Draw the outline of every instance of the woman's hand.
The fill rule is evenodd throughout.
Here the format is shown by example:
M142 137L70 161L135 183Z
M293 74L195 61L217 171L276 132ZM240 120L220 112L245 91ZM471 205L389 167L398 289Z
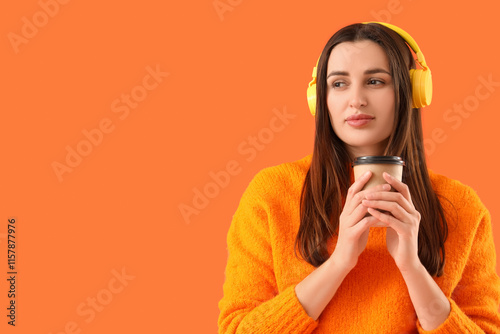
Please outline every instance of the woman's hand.
M374 192L367 194L362 202L370 214L389 227L386 232L386 242L388 251L393 258L397 266L402 273L409 271L417 267L421 263L418 255L418 235L421 216L412 203L410 193L407 185L401 182L387 173L383 173L383 177L397 192ZM381 212L377 209L388 211L390 214Z
M356 265L360 254L362 253L366 246L369 234L369 228L381 222L375 217L371 216L365 217L368 211L368 207L362 204L363 199L369 194L378 192L383 193L387 193L391 190L390 185L386 184L373 187L367 190L361 190L373 174L369 171L352 184L348 190L343 210L339 218L339 230L337 242L335 249L331 256L337 264L349 271L353 269Z

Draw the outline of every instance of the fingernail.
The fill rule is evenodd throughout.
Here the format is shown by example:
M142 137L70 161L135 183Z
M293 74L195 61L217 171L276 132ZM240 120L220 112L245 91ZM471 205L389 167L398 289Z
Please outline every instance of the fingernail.
M383 190L390 190L391 188L392 187L388 184L384 184L382 187L383 187Z

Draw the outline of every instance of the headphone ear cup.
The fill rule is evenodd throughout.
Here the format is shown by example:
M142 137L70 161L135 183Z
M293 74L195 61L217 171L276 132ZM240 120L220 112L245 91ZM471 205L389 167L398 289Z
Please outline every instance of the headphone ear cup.
M313 116L315 116L316 110L316 84L314 83L310 83L308 88L307 90L307 94L308 104L310 111Z
M410 69L410 77L412 85L412 100L413 108L422 108L426 106L430 105L432 98L432 78L431 73L429 69Z

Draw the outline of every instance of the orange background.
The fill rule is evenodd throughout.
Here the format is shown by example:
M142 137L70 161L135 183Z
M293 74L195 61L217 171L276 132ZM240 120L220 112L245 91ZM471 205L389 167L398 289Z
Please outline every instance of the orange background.
M498 9L493 1L480 0L455 6L428 0L358 1L353 5L329 1L310 2L221 0L230 8L219 16L212 1L68 1L56 10L55 0L2 2L0 11L2 106L0 125L2 148L0 248L0 332L4 333L148 333L216 333L227 255L226 234L244 189L261 168L300 159L313 151L314 120L307 109L306 90L314 64L328 38L339 28L354 22L381 20L398 25L410 33L420 45L433 72L434 100L423 112L430 168L473 187L491 212L496 245L500 251L500 210L495 196L500 184L497 168L500 87L495 87L455 129L443 116L454 104L473 103L480 76L500 83L498 63ZM7 325L6 238L8 218L17 218L17 311L16 328ZM185 220L178 209L181 204L192 206L195 193L211 182L210 172L222 171L230 161L237 161L239 169L200 212ZM268 127L275 108L296 116L252 157L237 148L250 148L249 137ZM75 150L78 146L89 154L59 181L52 163L65 164L68 146ZM91 131L107 120L112 129L93 147L84 147L84 130ZM142 100L131 108L119 99L130 93ZM169 73L155 81L148 77L148 67ZM23 37L23 33L32 36L14 48L11 41L13 34ZM130 276L124 284L115 279L113 270ZM22 27L38 21L38 32ZM44 22L43 6L53 10ZM439 144L432 137L432 131L441 132ZM97 300L93 319L90 303Z

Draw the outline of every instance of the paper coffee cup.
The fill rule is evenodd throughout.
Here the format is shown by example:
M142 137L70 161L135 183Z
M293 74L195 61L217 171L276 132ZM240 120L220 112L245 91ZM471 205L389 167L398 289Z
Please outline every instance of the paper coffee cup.
M356 158L352 164L355 180L358 180L366 171L371 171L372 175L369 180L365 185L362 190L368 189L378 185L387 183L383 176L383 172L386 172L402 182L403 167L405 166L405 162L400 157L394 156L362 156ZM386 213L383 209L378 211ZM371 216L368 212L365 216ZM394 190L391 186L391 191L395 191Z
M394 156L364 156L360 157L357 157L352 164L355 180L358 180L366 171L371 171L372 175L369 180L362 189L368 189L374 186L387 183L387 182L383 177L383 172L386 172L400 181L402 180L403 167L405 166L405 162L400 157Z

